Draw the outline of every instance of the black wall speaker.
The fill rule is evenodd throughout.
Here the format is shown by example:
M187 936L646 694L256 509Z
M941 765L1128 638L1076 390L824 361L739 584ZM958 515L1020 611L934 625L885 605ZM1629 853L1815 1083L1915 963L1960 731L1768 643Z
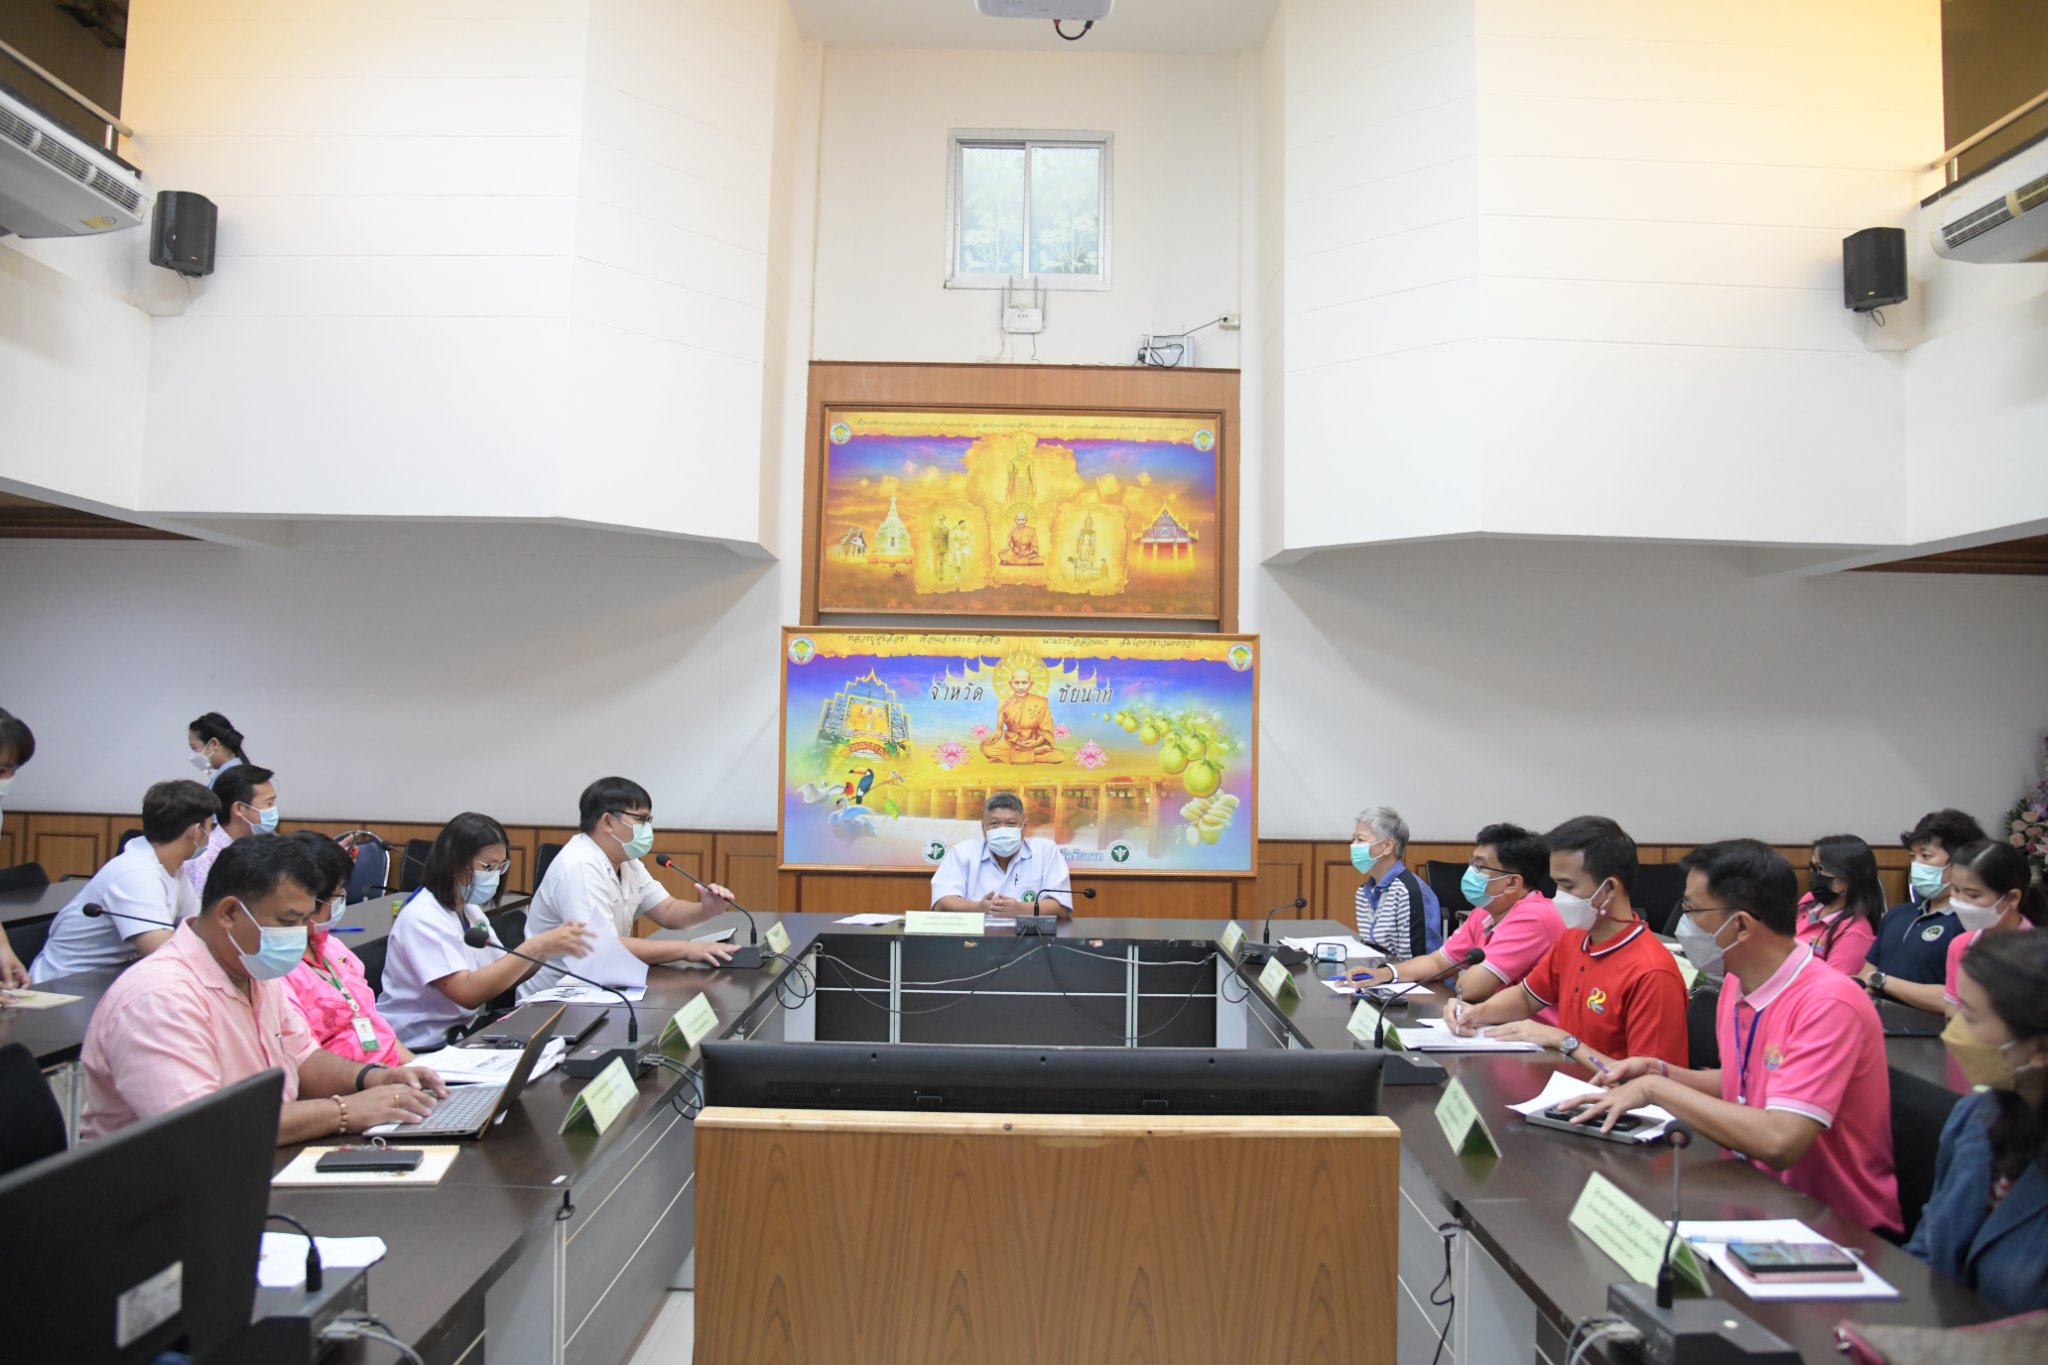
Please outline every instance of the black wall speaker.
M189 277L210 275L214 270L217 220L217 206L204 196L190 192L161 191L156 197L152 214L149 258L151 263Z
M1873 227L1861 230L1843 239L1842 254L1844 289L1844 306L1854 311L1865 312L1902 302L1908 297L1905 230L1900 228Z

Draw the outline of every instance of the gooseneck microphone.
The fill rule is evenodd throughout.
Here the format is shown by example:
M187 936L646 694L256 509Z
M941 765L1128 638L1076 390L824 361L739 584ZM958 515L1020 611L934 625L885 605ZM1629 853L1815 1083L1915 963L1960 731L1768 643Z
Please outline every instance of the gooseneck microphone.
M728 897L728 904L745 916L749 925L749 940L747 946L734 946L732 957L719 966L737 969L759 969L763 962L757 921L751 912ZM716 895L712 888L679 864L669 854L656 855L656 864L684 876L707 894Z
M1309 904L1304 896L1297 899L1268 911L1264 919L1261 938L1258 944L1245 944L1240 947L1240 957L1246 965L1259 965L1276 956L1288 968L1298 967L1308 960L1309 954L1301 949L1284 946L1272 947L1271 920L1282 909L1302 910Z
M89 903L80 908L84 916L95 918L117 918L174 930L179 926L176 921L165 921L124 911L109 911L103 905L96 903Z
M1059 917L1057 913L1031 913L1016 915L1013 932L1018 937L1039 936L1056 937ZM1066 888L1056 888L1038 893L1041 899L1046 894L1066 898L1066 908L1070 913L1073 908L1071 901L1076 896L1091 900L1097 896L1095 888L1073 888L1070 882Z
M642 1061L637 1022L637 1012L631 999L620 989L595 980L559 964L493 942L487 925L480 922L469 925L462 936L465 944L473 948L497 947L501 952L556 971L563 975L618 996L627 1009L629 1022L625 1046L593 1044L571 1053L563 1059L564 1071L571 1076L583 1079L594 1077L616 1057L625 1060L629 1071L638 1071Z
M1382 1067L1382 1085L1419 1084L1435 1084L1448 1078L1445 1069L1437 1060L1405 1051L1386 1052ZM1410 983L1391 982L1387 993L1377 1004L1372 1046L1384 1050L1387 1008L1400 996L1390 988L1396 985L1423 986L1440 982L1485 961L1484 949L1472 948L1458 961L1442 971Z
M1683 1161L1680 1154L1694 1136L1693 1129L1684 1120L1674 1119L1665 1129L1664 1140L1673 1150L1673 1195L1669 1231L1660 1257L1656 1286L1656 1302L1659 1309L1670 1309L1673 1303L1675 1283L1670 1259L1680 1217L1680 1196Z

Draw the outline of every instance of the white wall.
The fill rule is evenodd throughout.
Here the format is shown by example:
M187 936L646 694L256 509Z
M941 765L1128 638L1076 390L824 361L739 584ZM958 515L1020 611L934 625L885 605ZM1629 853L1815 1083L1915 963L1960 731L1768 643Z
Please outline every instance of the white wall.
M996 326L1000 290L945 290L947 133L959 127L1113 131L1111 290L1049 292L1045 331L1037 336L1036 359L1056 363L1129 364L1142 334L1180 331L1242 307L1238 276L1239 61L1231 56L827 49L825 62L814 354L822 359L957 362L994 356L1003 342ZM1199 365L1231 368L1239 363L1238 335L1211 327L1197 338ZM1009 359L1031 359L1029 337L1012 339Z

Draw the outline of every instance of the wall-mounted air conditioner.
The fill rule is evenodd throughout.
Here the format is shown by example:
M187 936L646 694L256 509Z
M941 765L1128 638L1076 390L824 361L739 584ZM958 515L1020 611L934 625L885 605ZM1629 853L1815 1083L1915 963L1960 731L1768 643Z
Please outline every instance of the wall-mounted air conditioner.
M1928 203L1923 211L1932 248L1941 257L1978 263L2048 262L2048 140L2042 141Z
M25 238L97 234L141 225L147 206L139 172L80 138L4 89L0 89L0 227Z

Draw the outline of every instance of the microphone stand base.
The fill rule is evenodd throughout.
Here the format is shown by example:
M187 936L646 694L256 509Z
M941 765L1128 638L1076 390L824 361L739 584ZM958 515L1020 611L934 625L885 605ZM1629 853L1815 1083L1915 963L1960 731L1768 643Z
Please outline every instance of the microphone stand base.
M1057 935L1058 916L1051 914L1037 914L1027 915L1021 914L1015 917L1014 932L1016 936L1053 936Z
M1270 958L1277 958L1290 969L1298 968L1308 961L1310 955L1306 951L1284 945L1246 942L1239 947L1239 958L1245 966L1263 966Z
M758 970L763 966L763 947L758 943L743 945L734 945L733 955L728 961L715 965L719 969Z
M1442 1064L1428 1057L1405 1051L1385 1051L1381 1076L1382 1086L1405 1085L1438 1085L1446 1082L1448 1074Z
M1608 1287L1608 1308L1641 1334L1635 1351L1647 1365L1792 1365L1800 1359L1798 1351L1723 1299L1680 1299L1667 1309L1658 1307L1654 1287L1636 1283L1614 1283Z
M650 1044L644 1041L628 1044L593 1043L573 1051L563 1058L562 1068L565 1074L574 1079L590 1079L603 1072L614 1059L624 1060L629 1073L637 1074L646 1064L646 1057Z

